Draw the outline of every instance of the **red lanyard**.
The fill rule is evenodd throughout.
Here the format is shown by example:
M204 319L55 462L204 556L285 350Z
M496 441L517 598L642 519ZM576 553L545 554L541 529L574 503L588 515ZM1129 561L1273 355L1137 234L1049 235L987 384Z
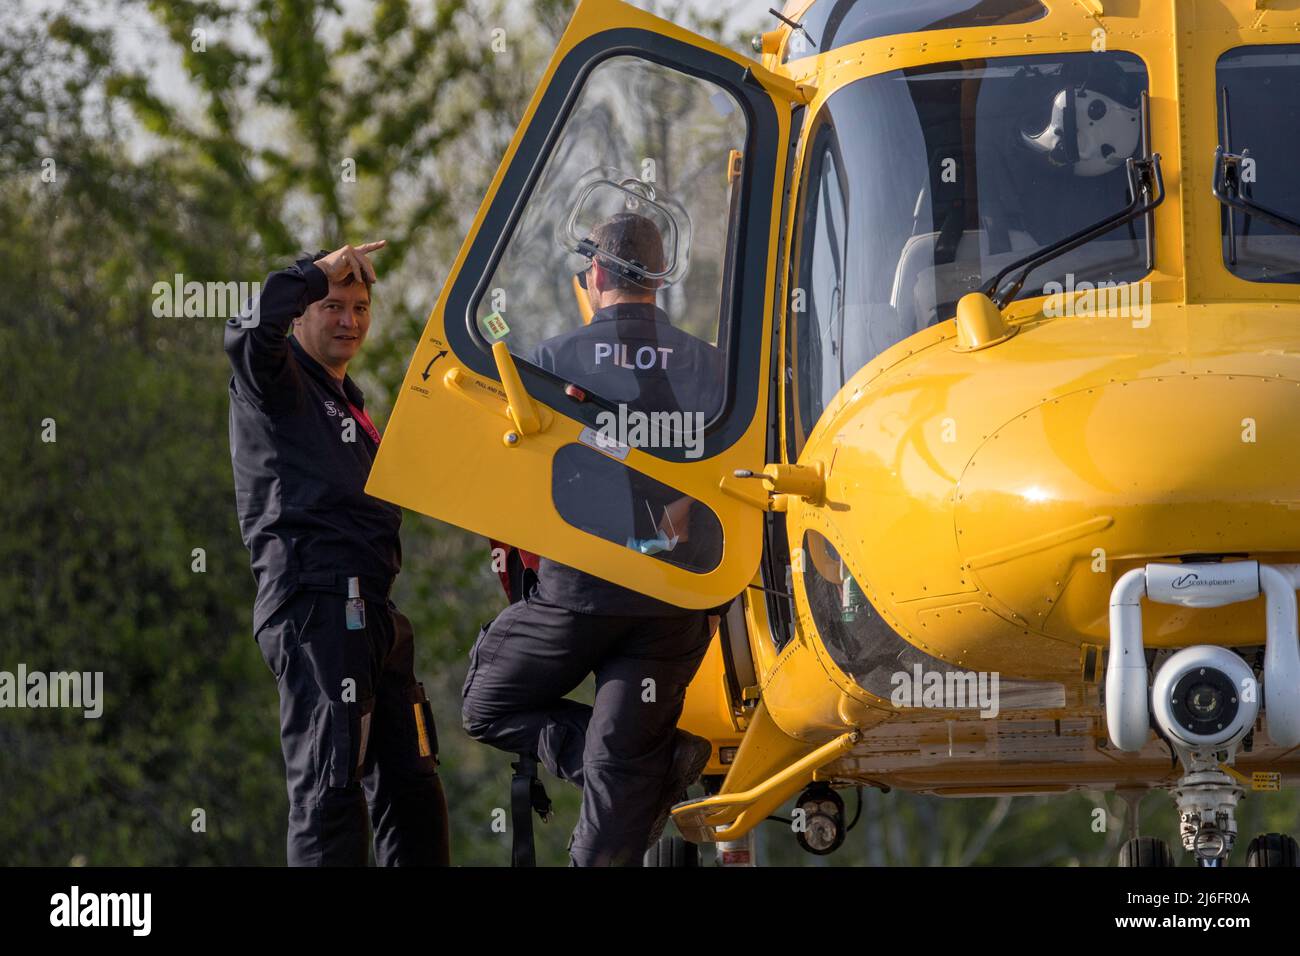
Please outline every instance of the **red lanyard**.
M349 402L349 406L356 420L360 422L368 434L377 445L380 443L381 437L380 433L364 410L357 407Z

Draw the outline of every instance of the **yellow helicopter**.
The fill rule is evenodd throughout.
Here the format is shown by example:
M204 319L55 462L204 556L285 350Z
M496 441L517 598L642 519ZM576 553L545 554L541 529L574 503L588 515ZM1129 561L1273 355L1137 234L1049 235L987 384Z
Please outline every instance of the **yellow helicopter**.
M797 794L803 847L824 854L844 840L842 787L867 785L949 796L1170 790L1184 848L1200 866L1224 866L1237 838L1234 809L1246 794L1281 789L1300 771L1300 663L1296 603L1300 563L1300 181L1290 163L1300 142L1300 0L790 0L746 56L621 2L582 0L494 177L416 348L367 489L373 495L688 608L709 608L737 595L689 692L681 725L714 741L709 793L673 810L684 837L725 847L724 862L747 862L756 825ZM665 441L609 434L627 408L589 384L561 380L535 362L539 342L591 319L573 272L593 222L622 209L655 219L668 248L659 303L676 325L717 349L726 374L693 442L682 422L663 421ZM633 479L651 516L682 497L693 503L691 547L649 546L597 503L620 499ZM1250 841L1248 866L1296 865L1296 841L1271 833ZM1169 845L1135 833L1120 853L1121 866L1173 866ZM630 369L665 357L627 350L596 357Z

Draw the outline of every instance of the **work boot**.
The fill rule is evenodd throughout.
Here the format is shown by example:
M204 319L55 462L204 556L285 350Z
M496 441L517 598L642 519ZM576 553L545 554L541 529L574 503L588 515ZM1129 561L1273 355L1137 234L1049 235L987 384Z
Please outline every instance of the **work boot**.
M647 848L654 846L660 839L674 805L686 798L687 788L698 780L707 764L712 752L712 744L706 739L678 729L675 734L672 758L663 793L661 808L650 831Z

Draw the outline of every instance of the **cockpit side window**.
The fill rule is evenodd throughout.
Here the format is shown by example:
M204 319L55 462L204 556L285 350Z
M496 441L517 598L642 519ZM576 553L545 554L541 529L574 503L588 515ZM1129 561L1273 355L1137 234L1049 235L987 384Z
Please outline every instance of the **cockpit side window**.
M1225 53L1216 64L1220 142L1226 152L1243 155L1241 191L1244 199L1295 220L1300 220L1300 177L1296 176L1294 158L1300 150L1300 45L1242 47ZM1269 219L1226 207L1222 210L1223 262L1230 272L1246 281L1268 283L1300 283L1300 235Z
M795 458L808 432L824 410L825 382L843 382L845 369L845 318L844 299L848 233L848 212L837 152L838 146L833 127L823 125L817 133L809 153L809 193L803 211L798 258L797 284L792 293L789 313L795 328L794 340L800 343L799 363L793 367L799 385L793 411L795 419L793 435L801 436L793 452Z

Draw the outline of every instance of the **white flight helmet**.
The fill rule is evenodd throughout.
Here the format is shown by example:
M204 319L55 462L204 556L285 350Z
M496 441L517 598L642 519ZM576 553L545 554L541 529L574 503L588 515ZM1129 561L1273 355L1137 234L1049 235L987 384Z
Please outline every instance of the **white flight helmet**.
M1107 95L1086 88L1070 86L1059 91L1054 98L1051 118L1046 128L1037 134L1021 133L1026 145L1047 157L1056 166L1071 166L1074 174L1081 177L1096 177L1123 166L1138 146L1141 135L1140 110L1127 108Z

